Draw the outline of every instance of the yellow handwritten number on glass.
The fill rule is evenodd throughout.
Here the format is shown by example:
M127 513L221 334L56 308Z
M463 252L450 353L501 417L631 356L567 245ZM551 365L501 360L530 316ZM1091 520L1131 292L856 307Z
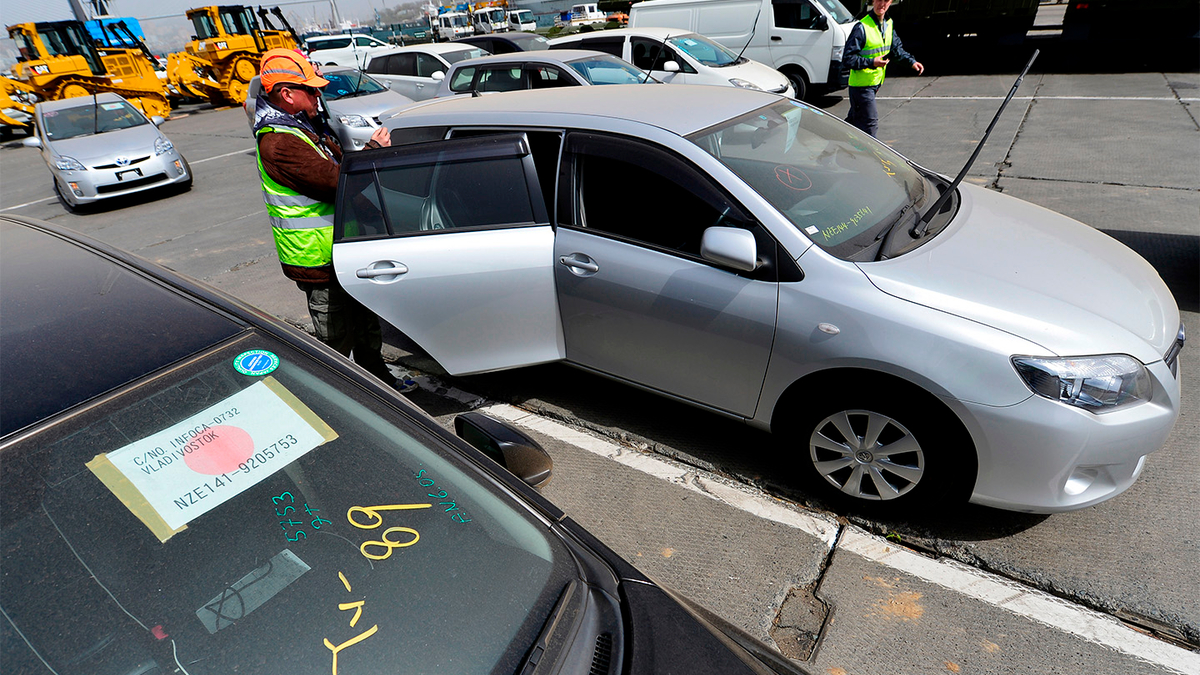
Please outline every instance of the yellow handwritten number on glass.
M350 507L347 513L347 519L353 525L361 529L374 529L380 526L383 521L379 511L419 509L430 508L433 504L396 504L392 505L383 505L367 507L357 506ZM367 524L358 523L353 516L356 512L365 514L374 520L374 522Z
M391 556L393 549L407 547L417 543L420 537L419 533L415 529L404 527L392 527L385 530L384 531L379 541L370 540L363 543L360 548L361 553L366 557L373 560L384 560ZM395 542L389 539L388 535L393 532L406 532L411 534L413 538L407 542ZM387 550L383 555L373 555L367 551L368 546L383 547Z

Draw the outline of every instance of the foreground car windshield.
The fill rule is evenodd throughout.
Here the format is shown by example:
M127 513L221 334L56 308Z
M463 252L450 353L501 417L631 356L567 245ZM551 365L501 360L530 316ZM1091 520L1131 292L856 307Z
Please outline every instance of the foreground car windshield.
M329 73L322 75L330 83L321 90L326 100L336 100L341 98L375 93L384 91L388 88L374 80L361 72L347 72Z
M693 135L690 139L722 162L758 192L814 242L839 257L848 258L875 245L878 237L902 215L915 214L930 193L936 198L937 193L915 169L883 144L830 116L793 101L785 100Z
M572 69L593 85L606 84L640 84L648 78L646 73L622 60L615 57L605 56L577 60L568 63ZM650 82L658 82L651 78Z
M263 335L243 334L242 338L3 449L2 545L0 603L6 624L0 654L6 672L110 673L186 672L190 675L376 673L514 673L574 570L570 555L539 521L439 446L440 441L396 422L399 413Z
M702 64L713 67L722 67L745 62L745 58L739 58L737 54L723 46L703 36L696 34L689 34L667 39L668 44L685 53Z
M47 138L54 140L58 140L134 127L149 124L148 120L137 110L125 101L101 102L98 108L92 103L63 109L45 111L43 117Z

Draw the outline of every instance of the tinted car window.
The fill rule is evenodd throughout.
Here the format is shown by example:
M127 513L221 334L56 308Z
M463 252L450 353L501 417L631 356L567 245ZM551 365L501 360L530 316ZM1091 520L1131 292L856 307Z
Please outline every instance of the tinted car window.
M817 9L805 0L797 2L773 2L772 7L774 15L774 25L780 28L803 29L813 29L817 17L821 16Z
M419 52L416 55L416 66L417 70L416 75L420 77L431 77L436 72L445 72L446 66L434 56Z
M705 229L724 220L744 220L739 216L729 217L741 211L704 176L680 158L644 143L612 136L578 133L568 135L568 153L574 173L571 180L560 181L565 186L574 185L573 205L560 206L560 223L605 233L665 249L698 257L700 252L700 240ZM630 209L626 198L632 188L652 198L638 200L637 209Z
M637 67L646 70L665 70L665 62L674 60L679 66L682 72L695 72L686 62L678 57L672 48L656 40L634 37L631 42L632 56L631 62Z
M351 42L351 38L343 38L341 39L336 39L313 41L308 43L309 51L311 52L325 50L346 48L350 46Z
M266 336L250 335L162 377L147 380L94 410L3 450L0 563L6 576L0 594L6 621L0 651L6 672L110 673L159 672L220 673L322 675L332 672L442 672L514 673L575 569L569 553L531 516L433 437L399 423L400 413Z
M520 65L504 65L489 67L482 69L476 87L480 91L490 91L499 92L525 89L529 88L525 73Z
M388 65L393 57L389 55L387 56L377 56L370 59L365 70L369 73L374 74L385 74L389 73L389 67Z
M552 48L565 49L588 49L603 52L619 58L623 56L623 52L625 37L593 37L567 43L562 45L552 46Z
M558 68L551 66L530 66L526 68L526 73L529 78L531 88L537 89L567 86L576 86L577 84L573 78L563 72Z
M405 76L417 76L417 54L411 53L401 53L392 55L389 60L387 74Z

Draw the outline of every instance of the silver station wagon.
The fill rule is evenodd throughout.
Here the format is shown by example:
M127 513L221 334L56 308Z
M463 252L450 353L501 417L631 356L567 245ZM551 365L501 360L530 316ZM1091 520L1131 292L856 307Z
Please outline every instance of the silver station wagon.
M1153 267L1123 245L1080 222L989 190L963 183L936 206L953 181L919 166L831 115L770 93L700 86L655 87L614 85L443 99L403 110L382 122L392 130L393 147L356 154L343 164L333 256L338 279L348 292L410 336L451 374L477 373L559 361L774 431L782 451L801 460L813 483L847 504L912 506L966 499L988 506L1032 512L1061 512L1097 504L1131 487L1149 455L1163 445L1179 413L1180 390L1176 360L1184 339L1177 303Z

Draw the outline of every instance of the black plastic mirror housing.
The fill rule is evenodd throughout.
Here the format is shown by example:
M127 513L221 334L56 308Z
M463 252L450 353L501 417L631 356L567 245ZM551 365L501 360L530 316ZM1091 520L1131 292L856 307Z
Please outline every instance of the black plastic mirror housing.
M539 488L548 483L552 475L552 460L548 453L535 441L520 431L505 423L479 412L466 412L455 417L455 434L495 461L532 487Z

